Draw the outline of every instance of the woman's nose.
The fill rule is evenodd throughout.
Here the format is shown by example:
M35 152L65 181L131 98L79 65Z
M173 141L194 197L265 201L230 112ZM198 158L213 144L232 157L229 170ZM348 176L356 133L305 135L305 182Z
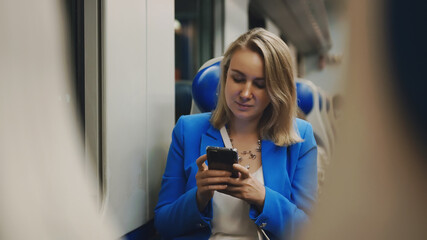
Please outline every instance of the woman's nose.
M244 99L250 99L252 96L252 88L251 83L246 83L240 93L240 97Z

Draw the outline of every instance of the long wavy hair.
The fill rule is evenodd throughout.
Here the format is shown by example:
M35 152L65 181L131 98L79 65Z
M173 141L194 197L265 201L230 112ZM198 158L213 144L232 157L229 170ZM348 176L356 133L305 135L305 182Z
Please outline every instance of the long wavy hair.
M237 50L245 48L257 53L261 56L264 62L264 70L266 85L266 90L271 102L265 109L258 125L261 137L272 141L279 146L290 145L302 141L294 125L297 109L296 87L294 81L292 59L288 46L277 36L261 28L255 28L242 35L229 46L221 62L221 72L219 86L220 88L217 105L212 114L211 121L212 125L218 129L229 123L233 114L226 103L225 96L225 85L230 62L234 52Z

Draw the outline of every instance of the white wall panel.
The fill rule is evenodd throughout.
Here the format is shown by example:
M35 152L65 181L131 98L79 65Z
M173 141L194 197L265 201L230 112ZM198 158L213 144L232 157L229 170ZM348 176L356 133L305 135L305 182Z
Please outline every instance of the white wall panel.
M147 0L147 7L148 11L147 22L147 106L147 148L146 155L147 159L146 172L146 189L148 189L148 207L146 219L150 219L154 217L153 211L158 199L158 195L160 187L168 150L170 144L172 131L174 124L175 114L174 103L175 99L174 61L174 0Z
M106 213L115 216L121 233L124 234L142 225L152 217L152 212L157 194L170 139L171 130L174 123L174 92L173 61L174 57L173 46L173 1L137 0L126 0L122 1L106 0L104 4L103 67L104 94L103 103L103 119L104 127L103 140L105 175L105 197L104 206Z
M0 239L77 239L81 240L104 239L115 239L114 226L101 224L98 207L91 196L95 184L87 179L83 171L84 155L79 117L76 109L77 101L74 94L75 68L73 54L75 43L71 34L71 20L76 15L70 15L69 1L43 0L22 0L20 1L0 1L0 98Z
M85 96L84 94L85 128L85 171L87 176L92 177L94 181L99 181L101 176L99 171L100 165L100 149L101 140L99 137L101 115L100 117L100 107L99 90L100 86L99 61L99 53L100 49L99 40L99 2L96 0L86 0L84 3L84 60L85 67L84 88ZM101 199L99 185L98 183L98 188L93 191L93 198L99 203Z
M248 30L249 24L248 12L249 4L249 0L224 0L225 7L224 5L225 12L224 19L224 52L228 48L229 44L233 42L236 38Z

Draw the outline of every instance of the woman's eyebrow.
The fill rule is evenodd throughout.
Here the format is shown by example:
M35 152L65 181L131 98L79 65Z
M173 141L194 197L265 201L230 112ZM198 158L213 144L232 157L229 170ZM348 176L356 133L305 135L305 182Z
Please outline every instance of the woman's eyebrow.
M246 76L247 75L242 72L238 70L234 69L230 69L231 71L237 73L246 77ZM265 82L265 78L263 77L256 77L252 80L264 80Z
M231 69L231 72L237 73L241 75L246 76L244 73L239 71L240 70Z

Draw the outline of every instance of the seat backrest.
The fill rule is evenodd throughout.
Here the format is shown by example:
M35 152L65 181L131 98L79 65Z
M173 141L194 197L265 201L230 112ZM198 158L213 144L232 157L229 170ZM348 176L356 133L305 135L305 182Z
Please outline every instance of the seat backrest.
M300 109L304 112L306 116L306 120L310 122L313 128L314 133L316 137L317 142L325 148L328 158L331 154L331 150L327 132L320 112L320 103L321 99L316 86L310 81L305 79L298 78L296 79L297 93L297 102ZM323 99L322 104L323 106Z
M336 141L336 120L334 114L334 107L332 99L332 96L328 95L327 96L327 112L329 119L331 123L332 130L334 138L334 141Z
M196 75L193 80L192 86L193 102L191 112L191 114L202 112L209 112L215 109L217 101L219 88L219 82L221 70L220 67L220 63L223 57L219 57L210 60L203 64Z
M335 139L334 134L332 128L332 123L329 117L328 113L328 109L330 109L330 103L328 100L326 92L320 88L318 88L319 96L321 100L322 98L322 105L323 105L320 109L321 116L323 121L328 138L330 147L331 148L331 152L333 152L335 143Z

